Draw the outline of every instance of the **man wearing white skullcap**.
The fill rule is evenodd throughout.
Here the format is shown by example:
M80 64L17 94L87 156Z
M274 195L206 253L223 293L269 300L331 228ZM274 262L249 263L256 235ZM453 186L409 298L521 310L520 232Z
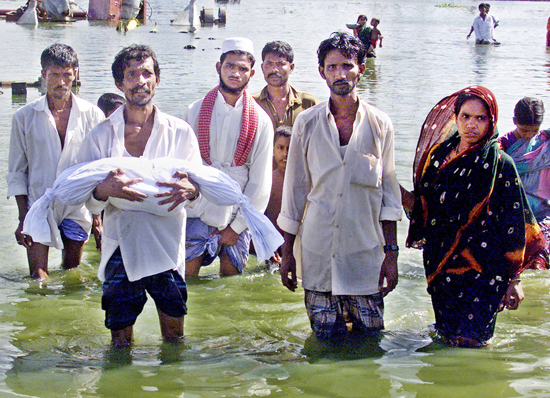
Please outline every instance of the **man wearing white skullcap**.
M259 211L263 213L268 203L271 187L272 165L273 130L270 118L259 106L246 89L250 79L254 74L253 42L245 38L235 37L224 40L220 60L216 65L216 70L219 76L219 85L209 92L206 97L193 103L185 110L183 118L191 125L197 135L203 163L210 165L225 172L240 184L244 194L250 198L250 203ZM209 202L204 198L199 198L193 210L188 211L186 239L186 276L198 276L201 266L211 264L219 254L220 260L220 275L232 275L241 273L247 262L251 235L236 207L218 206Z

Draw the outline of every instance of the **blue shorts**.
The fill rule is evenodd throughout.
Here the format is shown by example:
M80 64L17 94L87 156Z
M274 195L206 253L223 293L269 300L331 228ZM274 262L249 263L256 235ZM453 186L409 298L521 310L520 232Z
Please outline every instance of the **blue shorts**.
M249 257L249 253L251 237L250 229L246 229L240 234L236 244L231 246L221 246L218 244L221 234L211 235L218 229L206 224L198 218L187 218L186 235L186 262L205 254L201 266L206 266L211 264L217 256L225 253L228 257L232 265L241 273L246 265Z
M187 312L186 302L187 298L186 284L183 278L177 271L171 270L130 282L127 277L121 255L120 248L117 248L107 264L105 271L105 281L103 285L102 309L106 311L105 326L111 330L119 330L133 325L141 312L147 300L146 291L151 295L158 309L167 315L176 318L184 316Z
M76 241L83 242L87 240L89 236L83 228L76 222L72 220L68 219L64 219L59 226L59 228L63 236L71 240Z
M384 328L383 319L384 304L381 293L370 295L334 295L330 292L322 292L305 290L305 302L306 308L312 329L317 337L323 339L329 339L345 333L349 330L347 324L351 324L351 331L369 334L375 334Z

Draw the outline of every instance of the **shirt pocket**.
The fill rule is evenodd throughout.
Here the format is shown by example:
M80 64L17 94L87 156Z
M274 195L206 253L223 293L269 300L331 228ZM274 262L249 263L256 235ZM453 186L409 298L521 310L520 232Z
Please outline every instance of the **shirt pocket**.
M380 158L372 154L365 154L359 151L357 151L354 156L355 156L351 165L351 177L350 181L352 184L375 188L381 188L382 172L382 163Z

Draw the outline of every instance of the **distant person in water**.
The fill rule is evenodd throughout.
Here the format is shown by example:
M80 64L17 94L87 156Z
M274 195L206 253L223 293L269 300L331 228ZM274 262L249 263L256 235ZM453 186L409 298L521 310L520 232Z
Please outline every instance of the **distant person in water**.
M265 214L277 228L281 234L285 233L278 226L277 221L281 208L283 186L286 168L287 159L291 136L292 130L291 126L280 126L275 130L274 139L273 158L277 168L273 171L271 193L268 205L266 209ZM271 260L272 262L281 263L281 253L279 249Z
M499 142L502 148L514 161L524 187L530 207L546 238L546 253L538 258L536 263L532 264L531 268L543 269L548 268L548 252L550 240L550 131L540 130L544 115L544 105L542 101L535 98L525 97L515 105L513 121L516 127L514 130L500 137Z
M380 45L380 49L382 46L382 41L383 37L379 29L378 28L380 21L378 18L372 18L371 21L372 30L371 37L371 44L374 50L375 49L376 49L378 41L379 41Z
M499 23L498 19L488 13L489 6L485 3L481 3L478 8L481 14L475 18L469 34L467 36L467 40L474 31L475 33L476 44L501 44L495 40L494 33L494 29Z
M105 117L109 117L113 112L121 106L125 104L125 98L117 94L113 93L105 93L98 99L97 106L105 113Z
M357 19L356 27L352 28L354 36L359 39L366 49L366 53L368 58L376 57L371 41L373 29L367 25L368 18L365 14L360 14ZM352 26L350 24L350 29Z
M98 107L74 95L70 89L77 75L79 65L77 55L71 47L63 44L53 44L44 50L41 55L42 79L46 87L46 94L16 111L13 115L7 175L8 197L15 196L19 213L19 225L15 233L16 242L26 248L30 272L32 278L45 279L48 275L48 255L50 246L60 246L58 239L62 241L63 251L62 268L67 269L77 267L81 259L83 246L88 237L92 226L90 214L84 206L69 206L55 203L53 207L53 215L59 226L59 231L55 231L51 242L33 242L31 237L22 233L23 223L27 212L31 205L45 193L47 188L51 188L58 174L75 163L76 153L84 138L94 126L104 119L104 115Z

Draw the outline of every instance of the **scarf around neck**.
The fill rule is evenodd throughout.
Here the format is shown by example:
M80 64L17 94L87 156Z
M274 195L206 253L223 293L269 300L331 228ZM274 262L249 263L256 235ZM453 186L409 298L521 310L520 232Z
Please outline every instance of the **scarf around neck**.
M245 164L253 144L258 125L258 112L255 106L255 101L246 88L243 92L243 112L240 132L234 157L234 162L235 166L241 166ZM206 164L211 165L209 140L210 134L210 123L214 106L219 90L219 86L217 86L206 95L202 103L199 114L197 135L202 159Z

